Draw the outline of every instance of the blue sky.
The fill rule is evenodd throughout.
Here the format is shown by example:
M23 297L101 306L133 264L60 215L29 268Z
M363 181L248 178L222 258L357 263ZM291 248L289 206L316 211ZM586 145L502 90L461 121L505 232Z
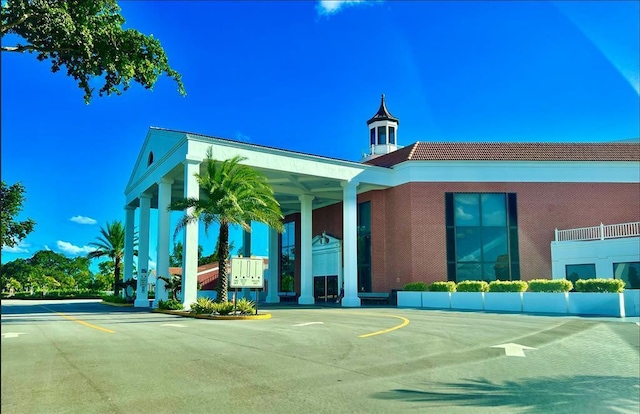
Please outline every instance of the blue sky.
M178 129L355 161L359 160L368 143L367 121L378 109L380 94L385 93L389 111L401 120L397 138L400 146L419 141L516 141L597 142L623 140L639 137L639 2L522 2L411 2L389 1L353 2L120 2L127 26L160 39L174 69L181 71L188 96L179 96L175 83L166 77L159 80L152 92L135 85L123 95L95 99L85 106L81 89L62 71L52 75L48 62L38 62L34 56L2 53L2 179L10 185L20 180L28 190L22 218L31 217L39 224L18 248L2 250L2 263L48 248L72 256L85 253L107 221L124 220L124 190L149 126ZM259 230L254 237L254 254L266 254L266 243ZM214 236L202 241L207 255L213 250ZM155 254L155 234L151 234L151 255ZM240 246L240 232L235 231L236 247Z

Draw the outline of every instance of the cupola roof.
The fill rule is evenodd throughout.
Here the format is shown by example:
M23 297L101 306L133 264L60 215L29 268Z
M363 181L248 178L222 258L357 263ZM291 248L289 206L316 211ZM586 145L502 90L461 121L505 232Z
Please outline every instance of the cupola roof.
M382 94L381 99L381 103L379 108L376 114L372 118L367 121L367 126L376 121L387 120L393 121L399 124L399 120L390 114L386 107L385 100L385 96L386 95Z

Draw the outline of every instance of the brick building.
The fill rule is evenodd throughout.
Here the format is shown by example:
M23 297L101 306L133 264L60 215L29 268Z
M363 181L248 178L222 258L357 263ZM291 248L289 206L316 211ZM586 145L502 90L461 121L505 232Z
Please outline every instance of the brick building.
M212 148L216 160L242 155L248 164L266 174L285 215L285 233L269 232L268 302L294 295L301 304L333 300L344 285L343 306L359 306L361 298L401 288L408 282L448 280L529 280L535 278L586 277L597 270L598 276L629 278L640 267L640 142L597 143L458 143L418 142L402 147L398 143L399 120L388 112L383 95L378 112L368 121L370 151L357 163L184 132L150 128L127 188L127 223L132 238L135 209L140 209L141 223L151 207L167 206L172 198L200 194L192 174L200 170L206 149ZM197 264L193 249L197 249L197 228L185 229L185 264L183 269L186 304L194 301ZM158 269L162 268L168 256L167 219L159 217ZM566 236L592 232L601 229L598 237ZM600 244L595 250L587 248L592 238ZM578 252L592 250L593 261ZM149 229L140 228L140 244L144 244L143 233Z

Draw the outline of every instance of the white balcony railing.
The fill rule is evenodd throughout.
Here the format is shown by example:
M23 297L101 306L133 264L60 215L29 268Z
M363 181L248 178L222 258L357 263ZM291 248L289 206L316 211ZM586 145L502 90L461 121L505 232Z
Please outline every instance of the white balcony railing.
M575 241L598 240L602 240L614 238L618 238L640 236L640 222L632 222L628 223L624 223L608 225L601 224L597 226L581 228L562 230L555 229L555 241Z

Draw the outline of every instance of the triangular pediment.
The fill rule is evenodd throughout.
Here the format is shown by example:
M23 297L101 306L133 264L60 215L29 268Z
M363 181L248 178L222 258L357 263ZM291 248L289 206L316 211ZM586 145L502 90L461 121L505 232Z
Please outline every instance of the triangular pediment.
M316 236L312 239L312 248L315 252L317 250L332 249L337 249L341 248L342 242L341 240L331 236L325 233L323 233Z
M186 140L186 134L182 132L165 130L154 127L150 128L140 151L135 165L127 185L127 191L156 168Z

